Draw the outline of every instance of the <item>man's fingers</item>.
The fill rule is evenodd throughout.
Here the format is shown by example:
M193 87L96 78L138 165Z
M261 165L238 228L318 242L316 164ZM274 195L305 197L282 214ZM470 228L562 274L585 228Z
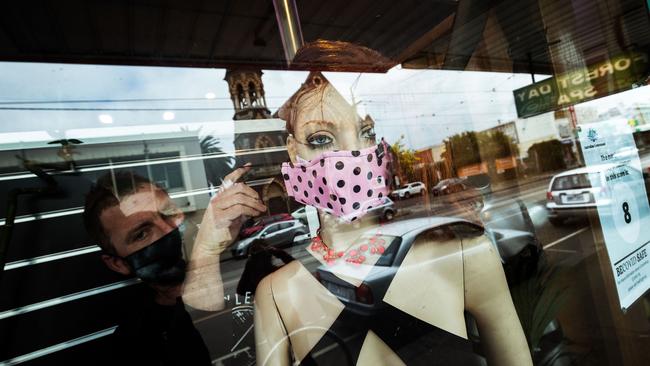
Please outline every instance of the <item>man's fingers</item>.
M242 205L237 205L224 210L221 212L218 218L225 220L234 220L245 215L251 217L259 216L261 212L255 209L248 206Z
M213 202L213 207L220 210L224 210L234 206L241 205L247 206L255 209L261 212L266 211L266 207L259 199L251 197L243 193L239 192L240 193L232 194L227 196L221 197Z
M228 180L233 183L237 182L238 180L252 168L252 163L248 162L241 167L236 169L225 177L223 181Z
M243 183L238 183L233 186L227 189L222 192L214 198L214 201L218 201L231 195L237 194L239 193L244 194L254 199L259 199L258 193L253 189Z

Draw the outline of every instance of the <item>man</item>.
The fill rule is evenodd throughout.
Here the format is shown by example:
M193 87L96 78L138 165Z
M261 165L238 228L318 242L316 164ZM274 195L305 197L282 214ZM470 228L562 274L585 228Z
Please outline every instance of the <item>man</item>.
M255 191L241 183L233 184L251 168L249 164L232 172L225 180L227 188L222 189L211 201L205 212L188 266L182 256L182 225L184 216L164 190L149 181L130 172L123 172L99 178L86 197L84 221L87 230L102 249L102 259L109 269L119 273L139 277L152 291L152 296L142 304L135 305L131 315L119 325L114 336L115 356L120 363L146 365L211 364L207 349L183 305L181 294L192 305L203 310L220 310L223 306L223 287L219 267L219 254L234 241L243 221L249 216L256 216L267 210ZM205 298L206 288L213 297ZM187 285L183 294L184 280Z

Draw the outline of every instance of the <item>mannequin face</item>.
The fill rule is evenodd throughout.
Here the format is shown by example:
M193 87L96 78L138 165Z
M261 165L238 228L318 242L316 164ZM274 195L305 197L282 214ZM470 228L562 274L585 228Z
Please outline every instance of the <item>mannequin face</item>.
M315 76L307 82L316 83L317 87L299 96L292 106L293 116L292 122L293 132L287 139L287 148L291 161L295 163L301 159L310 161L318 158L321 154L332 151L357 151L377 146L377 140L375 134L373 121L369 119L360 119L354 108L341 96L331 84ZM358 235L352 231L362 230L369 225L375 225L379 218L372 215L364 215L356 216L352 223L343 221L320 209L320 223L324 237L328 228L337 230L341 234L348 231L351 236Z
M323 87L312 90L302 97L296 107L298 112L294 121L294 135L288 137L287 142L288 151L292 162L297 162L297 156L303 159L310 160L325 152L335 150L360 150L376 144L373 122L360 119L354 109L331 85L327 84Z

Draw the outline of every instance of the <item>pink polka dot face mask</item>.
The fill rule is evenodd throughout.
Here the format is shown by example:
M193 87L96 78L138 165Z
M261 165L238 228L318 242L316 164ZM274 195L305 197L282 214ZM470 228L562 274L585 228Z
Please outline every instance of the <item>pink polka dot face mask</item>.
M391 175L391 156L388 149L388 145L382 140L379 145L356 151L332 151L326 152L309 161L298 158L298 163L282 163L282 173L288 194L297 201L316 208L338 217L347 222L352 222L363 216L373 207L380 205L388 194Z

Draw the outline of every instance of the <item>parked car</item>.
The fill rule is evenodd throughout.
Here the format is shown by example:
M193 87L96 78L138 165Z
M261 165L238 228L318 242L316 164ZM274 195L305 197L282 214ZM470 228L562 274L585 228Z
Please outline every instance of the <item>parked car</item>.
M294 218L291 214L283 213L261 218L254 222L250 225L243 227L240 231L239 238L247 238L260 231L269 224L277 222L293 220Z
M295 219L300 220L304 223L308 222L307 221L306 210L305 206L304 206L300 208L291 213L291 216Z
M387 197L382 197L382 203L368 210L367 215L368 216L378 217L383 220L388 221L392 220L397 212L397 208L395 207L394 203L391 199Z
M376 268L371 271L360 286L356 287L333 274L328 266L319 266L316 275L319 281L331 292L344 302L351 311L361 315L372 316L382 311L386 306L382 300L391 281L416 238L423 233L428 232L447 236L452 235L463 239L485 234L491 239L497 248L503 264L509 285L518 283L534 274L542 250L533 233L518 230L486 229L469 221L460 218L446 217L427 217L406 220L382 225L382 239L386 242L384 255L375 264Z
M309 232L308 228L299 220L292 220L276 222L270 224L260 231L248 237L233 244L231 251L233 257L240 258L248 256L252 242L257 239L264 239L269 246L282 247L294 245L293 244L296 238Z
M369 216L379 217L381 219L388 221L392 220L397 213L397 209L391 199L387 197L383 197L381 204L377 205L369 210L366 215ZM306 224L307 222L305 207L301 207L292 213L293 218L301 221Z
M431 190L434 196L445 195L458 192L463 191L468 189L465 179L457 178L451 178L442 180L435 185Z
M414 195L423 195L426 191L426 186L421 182L412 182L398 189L391 192L390 196L395 198L402 199L407 199Z

